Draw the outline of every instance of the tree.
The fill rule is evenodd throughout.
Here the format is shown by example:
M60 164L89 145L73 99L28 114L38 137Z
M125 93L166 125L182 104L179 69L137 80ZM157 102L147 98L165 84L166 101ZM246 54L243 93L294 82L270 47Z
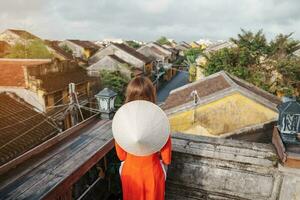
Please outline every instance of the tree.
M138 43L132 40L128 40L127 42L126 40L126 44L131 47L135 49L137 49L141 47L142 46Z
M183 65L184 63L187 67L189 72L189 80L190 82L194 82L196 80L197 74L197 67L200 67L198 66L197 65L196 60L201 54L202 56L203 50L200 48L193 48L184 52L184 58Z
M189 60L190 62L194 62L195 64L195 62L198 57L199 56L203 54L203 50L200 48L193 48L186 50L184 53L185 60Z
M66 52L72 55L73 53L72 49L70 48L65 44L61 47L65 52Z
M238 34L237 38L231 38L231 41L236 44L236 47L230 48L225 48L215 52L205 55L207 59L207 62L204 68L205 75L209 75L219 71L224 70L249 82L267 91L278 95L299 96L300 90L299 86L300 82L300 59L292 54L297 50L300 49L300 45L299 41L294 40L291 38L291 34L285 35L280 34L275 39L268 43L261 29L256 34L242 29L242 33Z
M120 107L123 103L125 98L125 88L129 81L127 78L122 76L119 71L111 72L106 70L102 70L100 73L100 77L101 81L103 87L107 87L114 91L118 94L116 98L116 103L115 101L116 107Z
M159 39L158 38L156 42L160 44L161 45L165 45L163 44L170 45L171 45L171 43L165 36L161 36Z
M270 56L273 58L277 59L281 59L287 56L289 56L293 55L294 52L300 49L299 41L295 40L291 38L292 34L293 33L291 33L286 35L282 34L279 34L275 39L270 42Z
M9 54L5 57L12 58L20 58L39 59L52 58L52 55L48 50L46 46L43 42L43 41L38 39L35 39L31 40L25 41L25 43L16 43L10 50L10 54Z

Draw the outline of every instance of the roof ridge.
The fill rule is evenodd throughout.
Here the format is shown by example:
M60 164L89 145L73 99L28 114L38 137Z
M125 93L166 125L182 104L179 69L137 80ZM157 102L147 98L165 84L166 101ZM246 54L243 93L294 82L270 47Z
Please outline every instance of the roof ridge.
M235 80L239 81L244 84L250 87L252 87L261 92L265 94L266 95L270 96L270 97L278 99L280 102L280 98L279 100L278 97L270 93L255 85L240 78L229 73L225 71L224 70L224 74L229 78L230 78L235 87L241 87L253 93L256 93L252 91L247 88L244 87L233 81Z
M144 62L148 63L149 61L150 63L150 59L139 52L135 49L128 46L129 45L116 43L112 43L108 46L113 45L118 48L124 51L138 59L143 61Z
M197 84L205 81L216 77L222 74L224 74L224 73L223 69L222 71L220 71L216 73L215 73L203 78L196 81L182 86L177 88L170 91L170 94L174 93L187 88L193 86ZM228 82L226 78L225 80ZM231 85L230 82L229 84Z

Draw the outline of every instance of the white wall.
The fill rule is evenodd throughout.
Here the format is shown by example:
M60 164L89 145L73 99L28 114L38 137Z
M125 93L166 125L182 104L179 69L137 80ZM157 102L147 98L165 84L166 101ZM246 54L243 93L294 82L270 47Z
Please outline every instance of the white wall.
M0 93L5 92L9 92L14 93L21 98L26 102L31 105L37 109L37 111L41 111L45 112L45 103L43 98L39 96L38 95L38 94L24 88L10 87L0 87Z

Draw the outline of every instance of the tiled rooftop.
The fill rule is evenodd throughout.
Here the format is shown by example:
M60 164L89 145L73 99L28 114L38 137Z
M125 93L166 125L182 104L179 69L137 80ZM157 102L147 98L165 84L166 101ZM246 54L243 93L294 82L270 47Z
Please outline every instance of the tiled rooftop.
M215 95L216 96L221 93L226 89L237 90L242 90L246 93L253 96L253 98L259 97L266 100L274 105L278 105L282 101L275 96L249 83L238 78L223 71L220 72L181 87L174 90L170 92L170 94L166 100L164 105L161 107L165 110L167 110L187 103L192 102L193 98L190 95L192 91L196 90L200 98L201 99L205 98L211 95Z
M25 39L40 39L40 38L36 36L31 33L28 32L24 30L10 29L8 29L8 30L21 37Z
M51 124L50 120L46 120L45 115L34 110L30 105L19 99L15 95L8 93L0 93L0 166L5 163L15 158L34 147L52 137L58 133L58 129L54 128L54 124Z
M41 64L50 63L51 61L52 60L44 59L0 59L0 72L1 70L0 79L0 86L10 86L21 87L25 87L25 80L23 66L37 66Z
M152 61L147 57L138 52L134 49L124 44L113 43L113 45L119 48L135 57L143 61L143 62L148 63Z

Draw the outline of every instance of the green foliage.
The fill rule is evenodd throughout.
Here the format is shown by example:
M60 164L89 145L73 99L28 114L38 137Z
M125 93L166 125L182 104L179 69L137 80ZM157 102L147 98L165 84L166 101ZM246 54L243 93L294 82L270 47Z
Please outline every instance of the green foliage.
M52 58L52 55L48 50L42 40L36 39L32 40L29 40L23 44L24 43L16 43L10 50L10 54L6 56L9 58L20 58L37 59Z
M165 44L169 45L172 43L170 42L169 42L167 38L165 36L161 36L159 39L158 38L156 42L160 44L160 45L164 45Z
M206 65L204 67L204 71L205 75L209 75L219 71L224 70L249 82L271 93L283 95L294 95L299 96L300 72L300 59L294 56L293 53L300 48L300 42L291 38L291 34L286 35L280 34L273 40L268 43L261 29L256 34L249 31L242 30L242 33L235 39L231 37L231 41L236 44L236 47L230 49L226 48L220 50L206 55L207 61Z
M295 40L291 38L292 34L291 32L290 34L286 35L280 34L273 40L270 43L270 56L273 58L277 59L281 59L287 56L289 56L293 54L296 51L300 49L299 41Z
M196 79L196 77L197 69L195 65L190 65L189 68L189 80L190 82L194 82Z
M205 75L209 75L220 71L223 70L227 71L234 75L239 77L245 79L248 77L249 73L249 69L244 67L243 66L249 61L248 57L246 57L250 55L245 52L243 52L239 53L236 49L228 49L226 48L219 51L215 52L210 55L207 63L205 67L204 66L204 71Z
M185 60L190 63L195 63L198 56L203 54L203 50L200 48L193 48L186 50L184 53Z
M131 47L135 49L137 49L141 47L142 46L138 43L134 41L130 40L129 40L125 42L127 43L126 44Z
M255 58L258 56L267 54L269 50L269 49L265 35L264 35L262 30L260 30L256 33L255 34L250 31L245 31L243 28L241 34L238 34L238 38L237 39L231 38L230 40L234 43L240 48L238 49L243 49L249 52L250 52L252 57Z
M126 86L129 81L128 79L124 77L118 72L112 72L104 70L103 69L100 73L100 77L101 81L103 87L107 87L119 94L116 96L116 101L115 103L116 107L120 107L123 103L125 98L125 94L124 96Z
M73 52L71 48L69 48L65 43L61 48L66 52L70 54L73 54Z

